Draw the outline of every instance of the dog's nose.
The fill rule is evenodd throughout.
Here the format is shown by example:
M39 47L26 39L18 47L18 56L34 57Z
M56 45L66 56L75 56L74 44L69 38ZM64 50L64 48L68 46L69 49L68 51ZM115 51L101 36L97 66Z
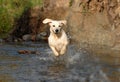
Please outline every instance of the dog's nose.
M60 31L57 29L54 31L57 33Z

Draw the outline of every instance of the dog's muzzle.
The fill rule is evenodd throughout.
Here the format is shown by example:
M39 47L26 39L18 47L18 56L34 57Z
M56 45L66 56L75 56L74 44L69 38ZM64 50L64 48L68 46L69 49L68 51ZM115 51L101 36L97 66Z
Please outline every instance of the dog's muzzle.
M57 29L54 31L57 33L60 31Z
M53 32L56 34L57 34L61 31L58 29L57 29Z

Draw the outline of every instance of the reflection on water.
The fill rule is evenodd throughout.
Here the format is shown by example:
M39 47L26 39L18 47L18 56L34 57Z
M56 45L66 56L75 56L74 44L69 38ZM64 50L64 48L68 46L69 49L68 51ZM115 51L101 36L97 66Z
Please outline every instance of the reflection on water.
M24 43L14 44L16 43L8 44L1 44L0 47L0 82L120 82L120 58L119 51L117 51L106 49L95 49L91 50L92 52L87 51L83 49L76 50L74 45L70 45L68 51L68 53L64 56L60 57L59 60L55 58L51 51L46 43L34 43L30 42L28 43ZM37 51L41 54L26 54L28 55L18 53L18 50L28 50Z

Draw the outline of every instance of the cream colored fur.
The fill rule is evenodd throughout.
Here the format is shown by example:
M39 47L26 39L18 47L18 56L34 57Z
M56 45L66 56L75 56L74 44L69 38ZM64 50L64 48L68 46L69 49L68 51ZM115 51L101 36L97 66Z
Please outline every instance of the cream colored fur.
M58 21L50 19L45 18L47 19L43 20L44 25L45 24L49 24L50 26L50 36L48 38L48 42L50 47L54 53L55 57L56 56L64 55L66 53L67 47L69 42L67 36L65 32L62 28L63 28L63 25L66 25L67 21L65 20Z

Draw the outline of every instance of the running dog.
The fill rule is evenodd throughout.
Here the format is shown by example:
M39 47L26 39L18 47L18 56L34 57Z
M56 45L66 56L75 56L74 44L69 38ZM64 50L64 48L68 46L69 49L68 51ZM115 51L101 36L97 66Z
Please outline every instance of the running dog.
M63 26L66 25L67 21L65 20L61 20L59 21L46 18L46 19L43 20L44 25L45 24L49 24L50 28L50 36L48 38L48 42L50 47L54 53L55 57L56 56L64 55L66 53L67 47L69 43L67 36L64 30L63 31Z

